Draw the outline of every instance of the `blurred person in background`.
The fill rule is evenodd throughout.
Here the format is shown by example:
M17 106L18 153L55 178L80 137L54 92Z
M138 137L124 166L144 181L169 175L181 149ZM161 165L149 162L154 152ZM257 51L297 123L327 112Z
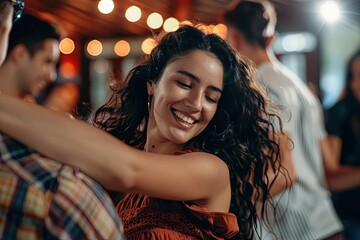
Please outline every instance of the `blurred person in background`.
M77 169L54 161L43 156L0 131L0 239L9 239L123 239L120 222L110 199L102 187ZM10 41L8 55L4 64L0 69L0 86L1 94L12 96L22 100L28 94L35 94L53 78L54 67L59 57L58 45L60 36L52 25L31 15L23 15L21 19L15 23L10 34ZM22 1L14 1L0 0L0 25L5 18L7 26L11 26L11 2L14 6L14 15L16 19L20 17L23 5ZM6 49L7 37L1 32L1 39L5 38L0 49ZM7 14L3 13L4 7L8 10ZM45 121L40 122L44 125L49 123Z
M332 147L335 157L339 159L340 163L343 168L360 167L360 48L351 58L347 66L345 93L341 100L328 110L326 125ZM334 205L345 227L345 238L348 240L360 240L360 185L358 184L357 186L344 189L341 191L337 191L334 188L333 197ZM360 174L357 177L359 183ZM332 184L338 184L336 181Z
M59 31L52 25L31 15L24 14L10 33L9 40L9 44L7 52L7 57L4 63L3 71L6 72L6 69L10 69L7 65L12 66L14 64L17 70L13 76L16 80L9 79L7 81L12 90L14 94L22 98L30 96L30 99L35 97L39 92L56 79L57 75L56 70L56 65L59 59L60 54L59 47L59 42L61 37ZM23 61L16 60L18 58Z
M228 40L236 51L246 56L256 64L258 72L258 81L264 85L271 99L278 104L283 107L284 125L284 131L290 135L294 145L292 153L296 179L291 189L288 189L274 197L276 213L270 214L274 216L269 225L262 224L263 219L259 219L260 239L308 240L333 239L342 239L341 234L343 227L334 209L326 183L326 177L324 170L332 168L334 164L332 159L323 160L322 144L326 139L326 134L324 126L322 108L319 100L309 89L306 84L277 60L272 49L272 43L274 39L275 29L277 19L275 9L269 1L253 0L236 1L223 16L228 26ZM274 211L269 208L269 212Z

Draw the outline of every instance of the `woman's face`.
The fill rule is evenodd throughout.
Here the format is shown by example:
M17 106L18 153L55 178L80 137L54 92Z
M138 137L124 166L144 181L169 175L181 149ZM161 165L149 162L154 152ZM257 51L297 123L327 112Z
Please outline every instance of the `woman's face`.
M360 102L360 56L353 61L351 68L352 74L352 78L350 84L350 88L352 92L356 99Z
M176 144L184 144L202 132L206 127L215 114L223 86L223 68L221 62L209 52L199 50L195 50L172 61L165 69L160 79L155 83L148 86L149 93L153 95L151 106L151 113L149 121L150 128L155 126L156 130L152 132L156 134L158 139L164 141L169 141Z

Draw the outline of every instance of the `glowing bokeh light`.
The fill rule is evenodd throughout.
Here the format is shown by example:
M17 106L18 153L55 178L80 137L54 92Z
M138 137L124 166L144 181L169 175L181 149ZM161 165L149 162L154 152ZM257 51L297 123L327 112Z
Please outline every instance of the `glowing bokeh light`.
M185 20L179 23L181 24L178 25L183 26L193 26L194 25L191 21Z
M123 57L128 55L130 51L131 50L130 45L127 41L123 40L118 41L115 45L114 50L114 51L118 56Z
M304 50L306 46L306 41L305 37L301 34L291 34L293 35L288 35L283 38L281 43L283 48L286 52L300 52Z
M98 5L98 9L101 13L106 14L108 14L112 12L114 8L114 4L113 0L101 0Z
M142 13L140 8L136 6L132 6L130 7L126 10L125 15L126 19L131 22L135 22L139 20L141 17Z
M94 70L98 73L103 73L107 72L107 71L109 67L108 61L102 58L98 59L94 62Z
M337 3L333 1L325 1L327 2L323 2L320 6L320 12L322 17L328 22L334 22L339 19L340 15L340 11L339 7Z
M156 29L160 28L163 23L163 19L161 15L159 13L153 12L155 13L151 13L148 17L147 20L147 24L150 28L155 29Z
M156 41L155 40L151 38L148 38L144 40L141 46L142 51L146 54L150 54L152 50L156 45Z
M100 41L96 40L93 40L89 42L87 46L87 51L89 54L89 55L93 56L97 56L101 54L103 49L102 43Z
M227 29L226 25L222 24L219 24L215 25L213 29L213 33L217 34L218 35L223 39L226 39L227 35Z
M172 17L171 17L167 19L166 19L164 23L163 27L166 32L171 32L176 31L179 27L179 21L176 19Z
M64 62L60 64L60 69L59 69L62 76L63 77L66 79L70 79L76 76L76 68L74 64L70 62Z
M64 38L64 40L63 38L59 44L59 50L62 52L60 53L66 54L70 54L74 51L75 47L75 44L73 40L69 38Z

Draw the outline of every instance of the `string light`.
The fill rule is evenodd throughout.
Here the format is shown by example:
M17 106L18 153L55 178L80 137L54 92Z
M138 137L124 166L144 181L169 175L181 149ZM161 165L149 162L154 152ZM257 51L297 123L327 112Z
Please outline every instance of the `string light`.
M164 23L163 27L166 32L170 32L175 31L179 28L179 21L176 19L172 17L171 17L167 19L166 19Z
M101 13L106 14L108 14L112 12L114 8L114 4L113 0L101 0L98 5L98 9Z
M130 7L126 10L125 15L126 19L131 22L135 22L139 20L141 17L142 13L140 8L136 6L132 6Z
M75 47L75 44L73 40L69 38L64 38L64 40L63 38L59 44L59 50L62 52L60 53L66 54L70 54L74 51Z
M100 41L96 40L93 40L89 42L87 46L87 50L89 54L89 55L93 56L97 56L100 55L103 49L102 43Z
M160 28L163 23L163 19L161 15L159 13L153 12L155 13L151 13L148 17L147 20L147 24L150 28L155 29L156 29Z
M123 40L118 41L115 45L114 50L114 51L118 56L123 57L128 55L130 51L131 47L130 49L130 45L127 41Z
M146 54L150 54L152 50L156 45L156 41L155 40L151 38L148 38L144 40L141 46L142 51Z

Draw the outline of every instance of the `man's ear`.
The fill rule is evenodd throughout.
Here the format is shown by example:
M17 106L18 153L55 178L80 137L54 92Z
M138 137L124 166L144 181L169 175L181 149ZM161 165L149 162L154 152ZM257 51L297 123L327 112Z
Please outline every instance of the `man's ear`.
M154 84L151 82L147 82L147 91L148 95L152 95L154 91Z
M18 44L13 48L9 54L9 58L16 63L18 63L30 57L29 53L27 49L24 44Z

